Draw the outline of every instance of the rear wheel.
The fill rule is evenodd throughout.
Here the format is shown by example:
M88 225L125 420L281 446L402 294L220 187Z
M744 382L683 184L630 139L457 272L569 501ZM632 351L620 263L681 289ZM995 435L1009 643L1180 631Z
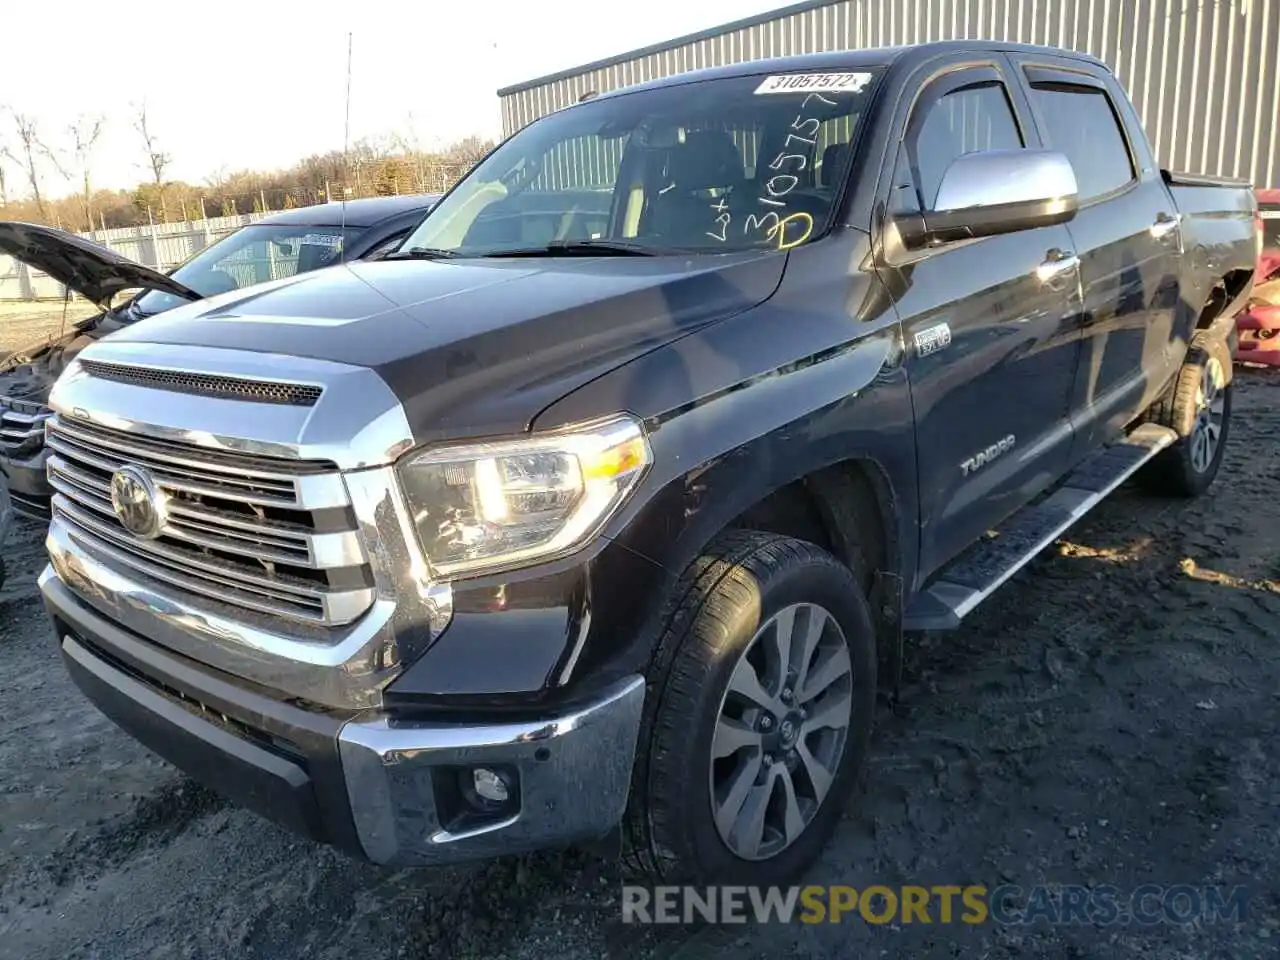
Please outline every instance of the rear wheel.
M874 711L876 662L873 629L868 605L849 569L812 543L744 530L723 535L689 568L678 590L650 674L649 694L627 821L628 867L661 882L771 884L792 878L816 858L837 823L863 757Z
M1156 407L1153 419L1175 430L1180 439L1155 458L1140 475L1145 485L1155 492L1169 495L1191 497L1200 495L1210 486L1220 466L1229 432L1232 403L1232 387L1227 378L1230 357L1224 345L1193 345L1185 362L1169 391Z

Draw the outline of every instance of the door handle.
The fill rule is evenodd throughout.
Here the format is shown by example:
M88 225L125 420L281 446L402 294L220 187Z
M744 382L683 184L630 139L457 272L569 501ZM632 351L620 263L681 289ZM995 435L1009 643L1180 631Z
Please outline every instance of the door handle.
M1157 216L1150 228L1150 234L1153 239L1162 242L1172 239L1176 230L1180 223L1180 217L1162 211Z
M1072 251L1067 251L1056 247L1047 252L1046 259L1036 268L1036 275L1042 284L1056 288L1055 283L1078 269L1080 261L1077 255Z

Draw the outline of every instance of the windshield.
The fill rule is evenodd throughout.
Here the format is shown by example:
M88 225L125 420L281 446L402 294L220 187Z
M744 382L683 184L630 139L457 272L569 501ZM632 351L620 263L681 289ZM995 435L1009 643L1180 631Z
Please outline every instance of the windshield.
M582 243L659 253L666 251L726 252L752 248L791 248L820 236L830 223L872 89L873 72L760 75L693 82L590 101L542 118L514 135L479 165L439 203L400 248L403 255L418 251L441 256L494 256Z
M338 262L344 243L348 244L362 231L338 226L294 225L249 225L206 248L172 272L172 278L206 297L324 267ZM172 309L188 301L175 295L153 290L145 293L133 303L138 314L149 315Z

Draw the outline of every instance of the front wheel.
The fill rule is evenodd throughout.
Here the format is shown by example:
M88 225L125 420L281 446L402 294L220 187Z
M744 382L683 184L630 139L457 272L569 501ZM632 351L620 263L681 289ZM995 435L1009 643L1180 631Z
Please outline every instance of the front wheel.
M764 533L743 531L722 535L682 578L649 675L649 694L627 821L628 867L658 882L776 884L792 879L816 859L839 819L861 764L873 719L876 685L875 639L868 604L850 570L814 544Z
M1215 478L1221 463L1229 433L1232 404L1232 385L1228 382L1226 364L1231 362L1224 344L1221 349L1193 345L1170 390L1157 406L1154 419L1178 432L1179 440L1152 460L1139 475L1145 485L1154 492L1172 496L1194 497L1206 491Z

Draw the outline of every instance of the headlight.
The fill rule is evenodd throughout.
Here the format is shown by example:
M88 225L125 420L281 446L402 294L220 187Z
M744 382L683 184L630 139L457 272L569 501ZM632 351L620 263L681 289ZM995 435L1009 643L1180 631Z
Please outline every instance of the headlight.
M592 537L638 481L652 457L638 420L622 416L561 433L516 440L441 447L412 456L399 468L403 487L426 558L439 576L450 576L518 565L571 552Z

